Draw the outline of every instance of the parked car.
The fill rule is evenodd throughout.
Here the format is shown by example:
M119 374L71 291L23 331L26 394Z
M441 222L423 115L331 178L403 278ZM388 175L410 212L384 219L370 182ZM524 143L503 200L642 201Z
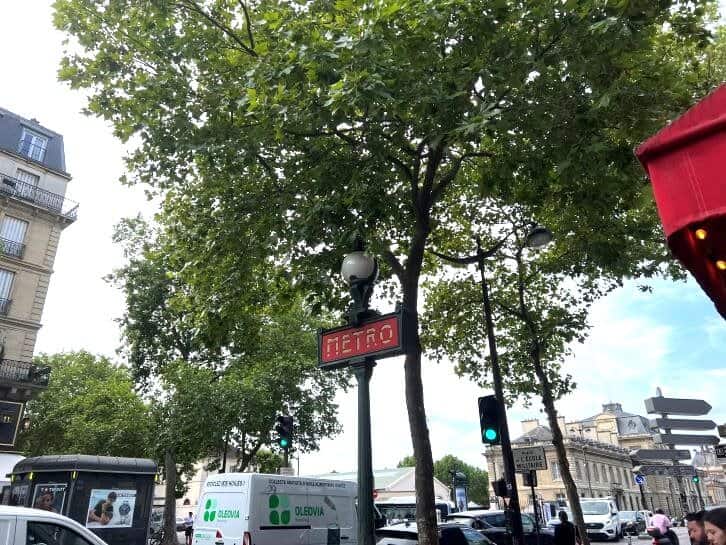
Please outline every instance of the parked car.
M486 537L477 531L466 525L462 524L445 522L439 524L438 528L439 540L439 545L495 545ZM376 530L376 541L377 545L418 545L418 533L416 523L399 523Z
M8 543L20 543L30 545L64 545L68 544L79 545L107 545L101 538L72 519L53 512L15 506L0 506L0 537L8 538L14 536Z
M497 545L512 545L511 536L507 529L505 512L501 510L488 510L484 511L467 511L453 514L447 517L447 522L457 522L469 526L483 534ZM524 531L525 545L537 545L537 540L536 528L534 519L528 513L522 513L522 523ZM540 529L539 545L552 545L554 541L554 533L552 529L544 527Z
M640 511L620 511L619 516L623 535L629 535L636 536L644 533L647 525L646 521L643 515Z

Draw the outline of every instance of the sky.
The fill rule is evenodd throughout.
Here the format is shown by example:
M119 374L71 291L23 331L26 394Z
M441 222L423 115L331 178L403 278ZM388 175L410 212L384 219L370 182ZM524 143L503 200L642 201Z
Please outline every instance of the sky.
M101 120L83 115L84 96L55 80L64 36L52 27L50 0L0 1L0 75L0 106L38 122L64 135L67 167L73 177L66 196L80 203L79 219L62 234L35 353L84 349L114 358L120 342L116 320L123 312L123 296L102 278L124 263L121 250L111 242L113 227L120 219L140 213L149 216L154 210L139 188L126 188L117 181L124 172L123 157L127 148L114 137L110 126ZM631 283L593 306L591 335L585 343L577 346L564 366L578 384L575 391L558 402L559 411L568 421L596 415L604 403L620 402L626 411L644 414L643 399L653 396L658 385L668 397L701 397L714 405L710 417L720 423L726 422L726 397L722 393L726 371L726 324L694 281L683 282L653 281L653 294L643 294ZM471 464L483 466L476 402L477 397L490 393L453 374L451 365L424 362L423 373L426 409L434 460L451 453ZM395 467L399 460L412 453L404 395L403 363L400 358L379 360L371 381L373 468ZM338 396L340 422L345 430L340 436L322 441L319 452L300 455L299 468L303 475L356 469L356 388ZM532 418L546 419L536 399L529 408L518 404L507 413L513 438L521 433L520 420Z

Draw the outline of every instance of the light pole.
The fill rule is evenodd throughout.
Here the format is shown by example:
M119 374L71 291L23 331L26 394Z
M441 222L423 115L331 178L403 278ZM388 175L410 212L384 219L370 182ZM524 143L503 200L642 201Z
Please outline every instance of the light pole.
M455 258L436 253L441 258L457 264L477 264L481 277L481 287L483 306L483 315L491 362L494 393L503 415L500 432L504 474L509 495L509 509L512 514L511 518L512 540L513 545L524 545L524 537L513 455L506 414L506 407L503 394L503 382L498 358L488 283L486 279L485 266L486 259L494 255L504 244L509 236L509 234L491 248L486 251L482 249L480 237L476 237L477 254L463 258ZM544 227L536 225L530 229L525 238L525 245L534 248L543 247L553 239L552 233Z
M358 385L358 541L359 545L374 545L375 541L374 514L372 456L369 383L375 363L374 359L367 357L361 357L350 360ZM360 325L361 321L377 314L368 308L370 299L378 273L378 266L375 258L364 252L362 240L357 237L354 246L354 251L345 256L341 268L341 274L350 287L350 293L353 301L348 310L348 323L354 326Z

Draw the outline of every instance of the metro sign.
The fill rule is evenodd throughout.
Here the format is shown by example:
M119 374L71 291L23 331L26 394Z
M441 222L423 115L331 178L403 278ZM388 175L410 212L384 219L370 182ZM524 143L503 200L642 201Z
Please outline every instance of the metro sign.
M325 330L320 330L318 334L318 367L323 368L338 368L346 365L353 360L361 360L367 358L381 358L397 356L406 353L407 339L404 316L405 312L400 307L396 312L370 319L357 327L346 326Z

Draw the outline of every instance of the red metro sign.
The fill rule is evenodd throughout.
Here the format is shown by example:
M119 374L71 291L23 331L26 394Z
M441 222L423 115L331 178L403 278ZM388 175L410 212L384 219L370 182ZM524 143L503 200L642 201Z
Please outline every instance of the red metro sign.
M318 335L318 360L320 368L332 368L343 367L352 360L369 357L381 358L401 355L405 353L405 342L407 337L404 326L404 311L399 311L371 319L357 327L344 326L327 330L321 330Z

